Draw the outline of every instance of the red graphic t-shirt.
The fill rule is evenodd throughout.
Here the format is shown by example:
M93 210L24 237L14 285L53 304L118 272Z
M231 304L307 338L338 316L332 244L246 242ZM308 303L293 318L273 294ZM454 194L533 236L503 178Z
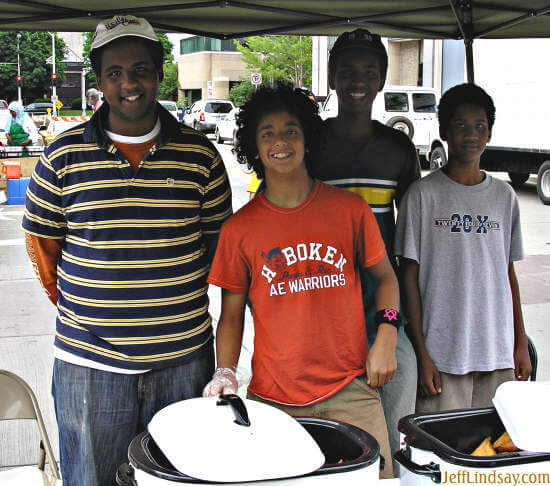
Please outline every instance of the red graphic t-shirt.
M269 400L292 405L308 405L331 396L365 371L367 344L360 280L358 268L371 266L381 261L385 254L385 247L372 211L360 196L316 181L309 197L298 207L289 209L273 206L261 193L224 223L208 282L236 293L250 293L255 334L250 392Z

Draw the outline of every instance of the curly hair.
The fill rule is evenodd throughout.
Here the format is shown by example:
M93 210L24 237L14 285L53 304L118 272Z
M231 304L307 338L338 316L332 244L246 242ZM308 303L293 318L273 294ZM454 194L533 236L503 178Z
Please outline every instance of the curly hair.
M237 135L237 142L234 151L238 162L255 171L258 177L262 179L265 177L264 164L258 156L258 150L256 142L256 135L258 126L262 118L272 113L286 112L296 117L299 121L304 134L305 154L304 159L309 175L313 167L313 161L311 155L314 144L318 142L318 134L320 130L321 120L318 114L318 106L301 91L297 90L286 84L281 84L274 88L260 87L241 108L236 120L238 128Z
M460 105L469 104L483 108L487 117L489 130L491 130L495 121L495 106L491 97L480 87L472 83L465 83L453 87L448 90L442 95L438 108L439 131L442 139L446 141L450 120Z

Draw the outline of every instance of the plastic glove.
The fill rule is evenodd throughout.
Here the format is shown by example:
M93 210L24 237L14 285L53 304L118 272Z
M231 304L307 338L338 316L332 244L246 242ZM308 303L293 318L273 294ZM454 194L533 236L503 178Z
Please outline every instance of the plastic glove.
M212 379L205 387L203 391L203 397L207 397L216 396L222 394L236 394L238 389L238 381L235 372L230 368L217 368Z

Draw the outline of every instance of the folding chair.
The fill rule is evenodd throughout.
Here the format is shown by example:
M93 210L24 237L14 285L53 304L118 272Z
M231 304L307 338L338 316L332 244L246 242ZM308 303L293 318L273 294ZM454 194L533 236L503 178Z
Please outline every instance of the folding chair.
M26 382L18 376L8 371L0 370L0 420L32 419L36 420L40 435L40 450L38 462L38 468L32 467L20 467L0 472L0 484L53 485L60 479L59 471L36 398L32 390ZM49 478L44 469L46 457L47 458L53 478Z

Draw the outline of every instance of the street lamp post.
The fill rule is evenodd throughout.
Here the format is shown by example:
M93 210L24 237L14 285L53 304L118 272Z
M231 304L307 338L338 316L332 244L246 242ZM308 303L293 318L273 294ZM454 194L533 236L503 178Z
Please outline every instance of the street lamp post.
M52 112L53 116L57 115L56 101L57 102L56 88L56 84L54 83L53 82L53 77L52 80ZM55 37L54 33L49 33L52 39L52 76L56 74L55 67Z
M81 101L82 112L82 116L86 116L86 107L87 103L86 94L86 89L85 85L86 79L86 75L88 71L85 67L83 67L81 73L81 95L82 103Z
M18 81L20 78L20 59L19 44L21 36L21 34L17 32L17 71ZM18 83L18 101L21 105L22 104L22 100L21 89L20 83Z

